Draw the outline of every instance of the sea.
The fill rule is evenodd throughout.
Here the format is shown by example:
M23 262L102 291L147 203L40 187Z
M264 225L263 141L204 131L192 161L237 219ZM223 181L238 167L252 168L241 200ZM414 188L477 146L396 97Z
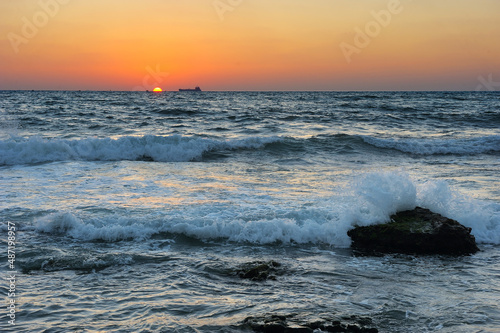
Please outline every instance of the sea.
M1 284L0 332L250 332L245 318L272 315L312 321L332 316L340 318L364 318L380 332L500 332L500 92L197 92L0 91L0 182ZM388 222L392 214L420 206L470 226L481 251L469 256L364 255L351 250L347 231L355 227ZM275 262L280 265L272 279L256 281L241 278L239 272L245 264Z

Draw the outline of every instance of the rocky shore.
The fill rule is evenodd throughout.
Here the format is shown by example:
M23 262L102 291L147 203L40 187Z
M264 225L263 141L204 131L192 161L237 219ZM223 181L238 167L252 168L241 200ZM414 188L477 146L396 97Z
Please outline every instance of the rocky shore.
M389 223L367 226L358 226L348 232L352 240L352 247L357 253L369 254L399 253L421 255L469 255L479 251L470 229L454 220L442 216L424 208L416 207L415 209L399 212L393 215ZM379 331L371 318L358 316L338 316L326 314L320 315L314 318L307 318L300 314L276 314L270 313L245 318L237 327L244 330L249 330L254 332L283 333L343 332L347 333L356 332L375 333ZM240 278L258 282L260 281L275 280L277 276L285 274L286 270L281 264L275 261L255 261L244 264L233 272Z

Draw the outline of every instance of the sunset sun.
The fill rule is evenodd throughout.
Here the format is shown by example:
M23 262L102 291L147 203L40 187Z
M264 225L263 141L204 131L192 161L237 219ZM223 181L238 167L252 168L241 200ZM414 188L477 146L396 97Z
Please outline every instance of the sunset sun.
M159 87L157 87L152 90L155 92L162 92L162 89Z

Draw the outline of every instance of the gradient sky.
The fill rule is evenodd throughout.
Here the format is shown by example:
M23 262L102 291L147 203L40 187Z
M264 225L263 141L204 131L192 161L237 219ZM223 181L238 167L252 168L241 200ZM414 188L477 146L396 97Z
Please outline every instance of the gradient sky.
M475 90L483 76L500 82L500 0L208 0L0 0L0 89L97 90L150 90L157 85L168 91L199 85L205 90ZM373 12L381 14L380 24L373 16ZM345 57L346 44L353 52Z

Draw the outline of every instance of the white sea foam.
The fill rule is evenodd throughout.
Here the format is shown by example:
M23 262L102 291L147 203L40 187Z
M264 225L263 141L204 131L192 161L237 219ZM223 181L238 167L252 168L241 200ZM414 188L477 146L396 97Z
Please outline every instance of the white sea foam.
M267 144L281 140L277 137L260 137L230 140L223 140L187 137L176 135L166 137L149 135L141 137L135 137L127 136L116 139L106 138L102 139L92 138L78 140L48 139L37 137L32 137L28 139L19 138L12 138L8 140L0 141L0 165L11 165L73 160L97 161L136 160L145 158L161 162L184 162L202 159L203 155L208 152L241 149L257 149Z
M388 221L390 216L398 211L413 209L416 205L417 195L416 185L409 175L401 171L396 171L392 172L385 172L369 173L362 176L353 183L353 191L355 195L354 200L359 208L359 212L356 218L357 224L364 225Z
M116 241L126 239L136 239L141 240L149 237L156 232L156 230L138 223L133 223L131 219L125 218L119 218L115 220L105 220L84 222L73 214L69 212L59 212L50 214L44 217L37 219L35 227L37 231L45 233L64 234L76 239L85 240L95 240Z
M398 150L402 152L420 155L453 154L464 155L470 155L486 153L500 152L500 135L487 136L471 138L451 139L412 138L391 139L383 138L379 138L368 136L361 136L364 141L369 144L381 148L385 148Z
M472 233L478 242L494 244L500 244L500 204L495 202L476 199L465 195L452 189L445 181L436 181L423 183L419 188L420 205L425 207L444 216L454 219L466 226L472 228Z
M362 176L338 194L329 199L318 202L315 207L296 209L279 206L267 205L263 207L257 202L244 207L236 206L216 206L210 205L190 206L160 214L155 212L148 215L132 216L116 216L82 219L71 213L65 212L48 215L36 221L35 230L45 233L61 233L80 240L97 240L114 241L126 239L144 240L154 234L162 232L181 234L200 239L222 239L238 242L247 242L257 244L267 244L276 242L297 243L329 244L340 247L347 247L351 244L346 232L355 225L366 225L387 222L392 214L399 211L413 208L418 205L454 219L471 228L478 242L500 244L500 205L467 197L452 189L444 182L418 182L403 172L394 172L370 173Z

